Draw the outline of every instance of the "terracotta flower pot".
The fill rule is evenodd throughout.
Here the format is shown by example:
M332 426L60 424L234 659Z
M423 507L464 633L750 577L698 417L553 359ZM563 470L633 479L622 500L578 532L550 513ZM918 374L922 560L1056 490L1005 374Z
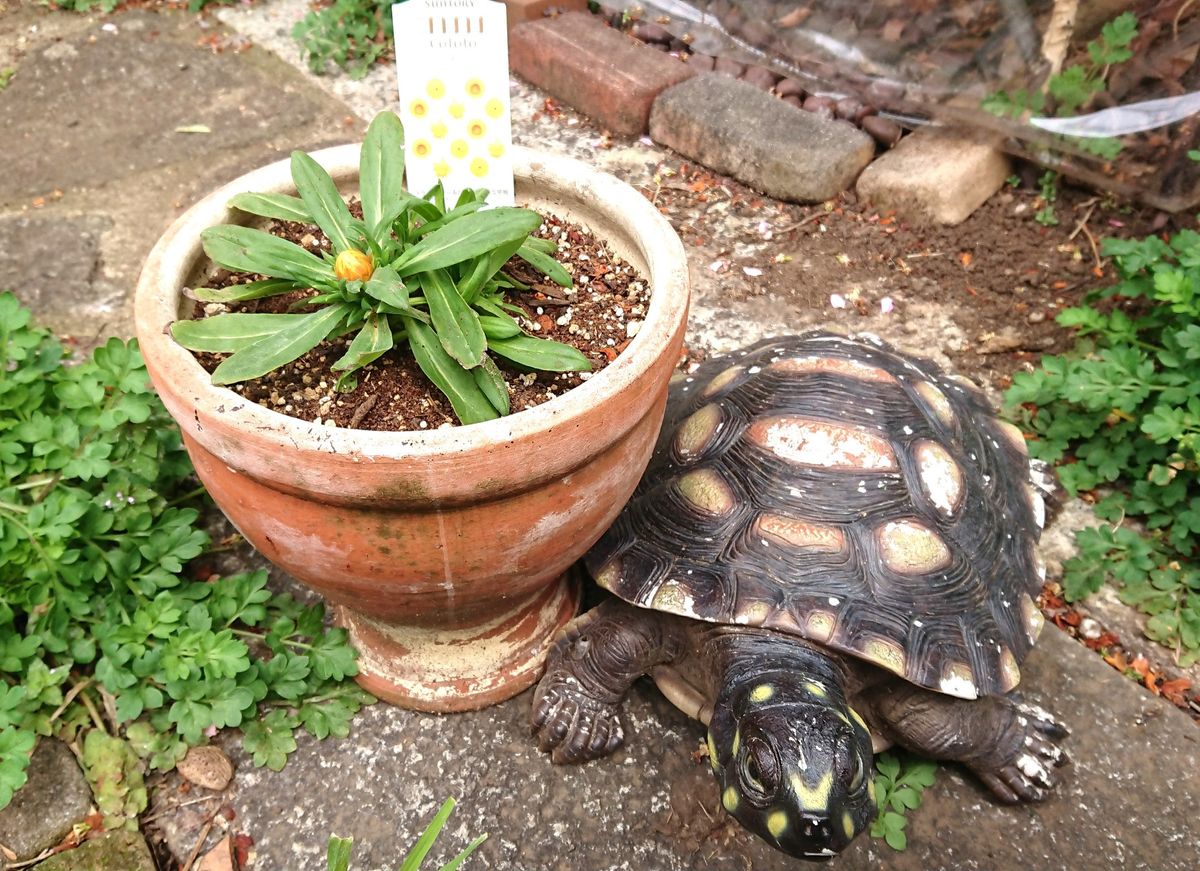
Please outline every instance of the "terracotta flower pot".
M201 284L205 262L198 235L208 226L248 220L225 205L239 191L295 193L286 160L238 178L191 208L160 238L143 269L136 295L136 329L153 383L180 427L199 476L225 514L262 554L331 601L360 651L359 683L383 699L422 710L457 711L478 708L513 696L536 680L551 636L575 613L579 592L564 573L606 529L632 492L650 456L663 415L668 382L681 352L688 301L688 272L682 245L665 219L631 187L576 161L514 149L518 202L587 226L648 278L654 293L643 326L617 361L579 387L538 407L489 422L454 428L396 433L326 428L276 412L211 383L208 373L166 331L191 308L181 289ZM346 145L313 154L346 193L356 189L359 147Z

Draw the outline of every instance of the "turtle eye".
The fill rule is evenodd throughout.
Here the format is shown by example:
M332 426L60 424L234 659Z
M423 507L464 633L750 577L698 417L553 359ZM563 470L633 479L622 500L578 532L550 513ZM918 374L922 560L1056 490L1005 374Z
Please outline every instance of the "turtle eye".
M865 774L863 760L860 754L855 753L853 756L853 762L852 775L849 786L850 792L856 792L861 786L863 782Z
M773 752L761 742L752 739L742 757L741 766L742 778L749 790L763 796L772 796L778 787L780 778L778 762Z

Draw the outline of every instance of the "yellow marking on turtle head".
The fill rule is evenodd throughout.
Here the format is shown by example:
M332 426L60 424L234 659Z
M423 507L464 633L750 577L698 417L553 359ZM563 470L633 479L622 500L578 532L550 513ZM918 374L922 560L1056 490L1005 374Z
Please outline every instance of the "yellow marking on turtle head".
M803 811L814 813L822 813L827 812L833 784L833 773L831 769L825 773L815 787L809 788L798 774L793 774L790 779L792 787Z
M804 688L811 694L820 698L827 698L827 692L824 687L817 683L809 681L804 684Z
M761 684L753 689L750 695L750 701L756 703L765 702L774 696L775 690L773 686L769 684Z
M850 715L857 724L865 731L870 732L870 730L868 726L861 716L852 708L848 708Z
M877 804L875 784L873 780L868 780L867 786L868 796L873 804Z
M735 730L731 748L731 756L737 756L740 745L740 730Z
M714 771L718 771L720 767L716 747L711 732L709 732L706 739L707 747L711 765Z
M788 827L788 821L786 813L781 810L774 810L767 816L767 828L771 835L777 839L782 836Z
M737 791L735 787L731 786L724 791L722 798L722 803L725 809L730 813L735 813L738 806L739 800Z
M847 812L843 814L842 821L842 825L847 839L853 839L855 832L855 826L852 818L850 814Z

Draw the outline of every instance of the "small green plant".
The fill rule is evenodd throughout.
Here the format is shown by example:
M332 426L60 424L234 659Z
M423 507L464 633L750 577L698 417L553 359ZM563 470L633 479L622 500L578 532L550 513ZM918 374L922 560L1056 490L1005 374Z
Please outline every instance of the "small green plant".
M456 805L454 799L450 798L445 801L438 812L410 851L402 861L398 871L419 871L424 860L440 834ZM328 842L327 855L327 871L348 871L353 841L349 839L332 836ZM486 839L488 835L482 835L473 841L453 859L441 867L438 871L455 871Z
M878 754L875 761L876 773L874 784L879 812L870 829L871 837L884 839L887 844L895 850L902 851L908 846L905 831L907 820L906 813L921 806L921 793L935 782L937 767L936 762L901 752L885 752Z
M1105 488L1095 512L1112 525L1082 531L1076 535L1080 553L1064 564L1063 593L1072 601L1096 592L1107 581L1118 585L1121 599L1150 616L1146 632L1173 650L1185 665L1200 660L1200 400L1196 385L1200 383L1200 233L1184 229L1166 241L1154 235L1141 240L1105 239L1101 252L1113 258L1120 280L1114 286L1090 293L1081 306L1063 310L1057 321L1080 332L1077 346L1070 355L1045 357L1038 371L1017 374L1005 400L1036 438L1029 446L1036 457L1061 464L1060 479L1071 493ZM1138 518L1149 532L1145 536L1123 524L1126 518Z
M188 578L183 567L210 545L194 504L201 497L177 429L151 389L136 343L111 339L87 360L69 365L63 347L46 331L30 325L30 314L10 292L0 294L0 649L0 809L24 783L26 766L38 736L56 736L80 746L83 764L109 828L127 825L145 808L144 769L170 770L191 745L204 743L212 728L243 726L247 748L260 763L280 768L294 745L291 732L300 725L317 737L348 734L350 716L372 698L346 679L356 672L355 655L343 629L325 629L323 609L266 590L266 572L203 580Z
M7 67L3 68L0 68L0 91L3 91L11 83L15 76L17 71L16 67Z
M377 0L335 0L332 4L311 11L293 27L292 35L298 42L311 70L318 74L325 73L330 62L347 71L353 80L362 78L379 59L390 50L393 28L390 3Z
M1135 13L1125 12L1104 25L1099 36L1087 44L1088 61L1078 64L1068 65L1047 80L1045 90L1028 90L998 91L985 98L980 106L989 113L1023 122L1029 113L1042 114L1051 108L1060 117L1076 115L1105 90L1107 76L1112 66L1126 62L1134 56L1130 47L1138 32L1138 22ZM1113 137L1096 138L1068 136L1064 138L1082 150L1106 160L1114 159L1123 148L1120 140Z
M489 352L530 370L578 371L591 369L588 359L574 347L526 335L509 312L521 312L504 301L505 289L520 285L499 271L515 255L563 286L571 286L571 276L551 255L555 243L530 237L542 221L535 211L511 207L484 210L486 190L466 190L452 209L447 209L441 184L422 199L404 191L403 129L396 115L384 111L371 123L362 150L360 176L363 220L354 218L327 172L305 152L292 153L292 174L300 196L241 194L230 205L263 217L316 223L330 239L335 252L322 257L263 231L229 224L203 231L204 250L213 261L232 270L265 275L269 278L219 289L202 288L192 291L198 300L223 303L262 298L310 287L318 291L298 304L317 308L305 314L226 313L200 320L177 321L171 329L175 339L190 350L230 353L212 374L215 384L228 384L258 377L302 356L326 338L356 333L344 355L331 368L342 373L337 388L348 391L357 384L355 373L395 347L408 346L424 374L449 400L462 424L492 419L509 413L508 389Z
M1054 204L1058 197L1058 174L1053 171L1047 171L1039 178L1040 194L1043 206L1034 216L1036 221L1044 226L1056 226L1059 222L1056 215Z

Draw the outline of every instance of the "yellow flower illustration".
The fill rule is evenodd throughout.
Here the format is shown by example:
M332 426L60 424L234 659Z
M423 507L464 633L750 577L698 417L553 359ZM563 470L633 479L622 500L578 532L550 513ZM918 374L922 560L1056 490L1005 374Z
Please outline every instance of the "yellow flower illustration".
M419 140L413 143L413 152L415 156L423 158L429 156L431 149L430 144L424 140Z
M432 135L436 138L444 138L447 133L447 128L445 124L439 121L434 123L431 127Z
M451 103L448 110L450 115L455 118L462 118L465 111L463 104L459 103Z
M445 93L445 87L442 81L438 79L431 79L427 85L426 90L430 98L435 99L440 99Z
M443 178L449 174L450 168L447 162L443 160L444 161L439 161L434 164L434 172L439 178Z
M454 141L450 146L451 154L457 158L462 158L466 156L468 152L468 146L464 140L459 139Z
M477 177L482 177L486 175L488 170L488 163L482 158L478 158L473 159L470 165L470 169L473 175Z
M481 80L472 77L466 84L466 91L469 96L476 98L481 96L484 92L484 86Z
M467 130L468 134L473 138L480 138L486 133L486 126L480 121L475 120L468 123Z
M410 113L415 117L421 118L426 116L428 112L428 107L424 100L420 99L415 99L410 105Z
M485 110L488 115L493 118L499 118L503 115L504 109L502 101L497 98L492 98L486 103Z
M501 157L505 152L505 145L501 142L494 142L489 145L488 150L492 157L497 158Z

